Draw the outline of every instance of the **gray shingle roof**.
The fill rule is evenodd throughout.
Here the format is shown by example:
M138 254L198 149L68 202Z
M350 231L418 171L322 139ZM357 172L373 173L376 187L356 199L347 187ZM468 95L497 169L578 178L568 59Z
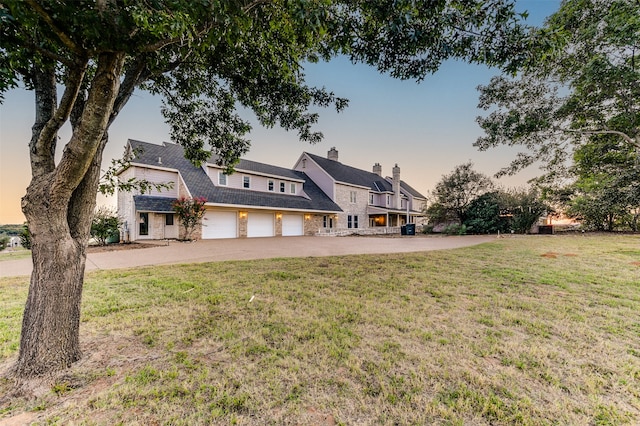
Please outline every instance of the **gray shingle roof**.
M209 203L290 209L317 211L338 212L342 211L305 173L243 159L238 165L239 169L248 170L278 176L289 179L304 180L303 190L309 197L282 194L224 187L214 185L203 168L194 166L191 162L184 157L184 150L180 145L169 143L159 145L133 140L129 140L130 145L137 154L131 162L149 165L177 169L181 174L189 191L193 197L204 197Z
M345 165L337 161L318 156L313 154L307 153L315 162L337 181L368 187L377 192L393 192L392 185L388 180L382 178L377 174ZM414 197L423 198L427 198L403 181L401 181L401 188Z
M425 199L427 198L409 185L404 181L401 180L401 188L412 196L415 197Z
M305 153L311 158L333 178L337 181L369 188L373 191L380 192L392 192L392 185L377 174L345 165L337 161L328 159L314 154Z
M174 198L140 195L134 195L134 203L137 211L150 212L167 213L171 213L174 211L172 207L172 202L176 199Z

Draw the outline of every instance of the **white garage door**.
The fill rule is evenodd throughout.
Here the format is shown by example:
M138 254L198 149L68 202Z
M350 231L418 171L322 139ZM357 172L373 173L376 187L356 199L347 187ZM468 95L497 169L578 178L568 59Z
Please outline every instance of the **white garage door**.
M204 216L202 223L202 238L204 239L237 238L237 213L233 211L207 211Z
M254 213L252 212L248 214L247 233L247 237L269 237L274 236L274 218L273 214L267 213Z
M303 215L282 215L282 236L299 236L303 235Z

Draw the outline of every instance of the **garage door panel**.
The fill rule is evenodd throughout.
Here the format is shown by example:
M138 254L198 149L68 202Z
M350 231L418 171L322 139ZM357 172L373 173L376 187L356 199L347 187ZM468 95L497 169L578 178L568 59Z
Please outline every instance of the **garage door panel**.
M302 236L304 231L303 227L304 221L302 215L282 215L282 236Z
M248 213L247 232L247 237L270 237L275 235L274 230L274 215L271 213Z
M207 211L204 216L202 223L202 238L204 239L237 238L237 213L234 211Z

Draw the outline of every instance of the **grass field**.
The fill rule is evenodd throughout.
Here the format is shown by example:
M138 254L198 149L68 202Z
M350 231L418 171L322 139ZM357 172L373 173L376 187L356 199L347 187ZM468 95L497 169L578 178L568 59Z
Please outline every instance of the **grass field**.
M12 397L12 382L0 381L0 418L47 424L164 424L181 425L208 424L483 425L544 424L607 425L640 424L640 236L575 236L510 237L467 249L409 254L266 260L160 267L90 273L86 279L81 332L85 357L75 367L54 380L32 398ZM0 368L6 368L16 355L27 279L0 279Z

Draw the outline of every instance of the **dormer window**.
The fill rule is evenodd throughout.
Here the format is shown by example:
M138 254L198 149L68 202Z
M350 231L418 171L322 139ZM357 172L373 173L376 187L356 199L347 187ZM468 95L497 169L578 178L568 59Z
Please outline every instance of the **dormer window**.
M290 192L291 194L295 194L296 192L296 185L295 183L291 183L290 186Z
M274 191L274 180L269 180L268 183L268 190L272 192Z
M286 191L286 187L285 182L280 182L280 192L283 193Z
M250 188L250 177L248 176L243 176L243 188Z
M219 185L227 186L227 175L223 172L219 172L218 175L218 181Z
M369 197L369 204L372 205L374 204L374 194L370 194Z

